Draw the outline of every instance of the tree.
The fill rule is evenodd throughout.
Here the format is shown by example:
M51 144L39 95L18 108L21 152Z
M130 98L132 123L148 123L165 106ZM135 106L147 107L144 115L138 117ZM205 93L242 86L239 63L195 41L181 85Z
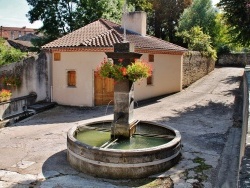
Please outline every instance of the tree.
M30 22L32 23L35 21L40 20L43 22L43 26L39 30L46 36L52 40L55 39L61 35L67 33L70 28L67 28L67 26L71 27L72 25L73 14L74 10L73 9L75 2L73 1L67 1L53 0L55 1L45 0L41 1L37 0L27 0L28 4L29 5L33 7L28 13L27 16L28 17Z
M39 42L36 41L37 44L42 43L39 45L46 43L86 25L87 24L102 17L105 18L112 18L112 20L120 20L121 16L121 5L120 1L114 0L60 0L52 0L54 1L46 0L27 0L28 4L33 8L28 12L27 16L32 24L35 20L40 20L43 22L43 26L38 30L44 34L44 38Z
M189 31L186 30L180 33L177 33L177 35L183 38L184 42L188 44L188 49L191 50L195 51L199 51L204 55L211 57L214 59L216 59L216 52L213 48L211 44L211 37L203 32L201 27L197 26L193 26Z
M152 12L152 0L128 0L128 4L129 4L137 11L144 11L148 13L148 12Z
M215 24L215 30L214 30L216 34L213 39L213 44L216 49L218 55L221 54L229 53L230 52L230 48L232 48L230 40L231 37L229 33L228 32L229 27L226 23L224 18L223 17L223 13L219 13L216 15Z
M187 31L191 29L191 28L195 26L199 26L202 30L204 33L209 35L213 38L216 34L214 30L216 15L217 14L216 10L212 5L212 4L211 0L194 0L191 6L184 11L180 18L178 25L178 32Z
M154 18L153 22L154 28L154 33L156 37L161 38L167 40L171 42L175 42L175 36L177 23L180 16L186 7L187 8L192 2L192 0L155 0L151 3L153 4L154 14Z
M77 28L79 28L96 20L100 18L108 19L115 22L120 22L122 14L122 6L121 1L115 0L94 0L96 1L90 0L80 0L78 4L77 3L76 14L75 23Z
M148 33L152 34L157 37L171 42L175 42L175 32L176 32L175 28L178 22L178 20L180 16L186 7L187 7L191 4L192 0L129 0L129 2L133 7L134 5L135 10L142 10L147 12L148 16Z
M229 32L232 34L233 38L233 42L238 42L242 44L243 45L250 45L250 34L249 36L250 30L250 1L248 0L220 0L220 1L217 5L218 7L223 9L225 20L226 18L227 23L231 25Z

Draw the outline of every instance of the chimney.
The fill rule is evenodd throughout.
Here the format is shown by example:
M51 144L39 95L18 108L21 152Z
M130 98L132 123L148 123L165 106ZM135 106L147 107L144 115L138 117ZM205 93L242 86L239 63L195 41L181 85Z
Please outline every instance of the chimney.
M135 32L143 36L147 35L146 34L146 21L147 19L146 12L140 11L136 11L134 12L130 12L126 14L123 14L122 21L122 25L123 29L125 26L126 30L129 30Z

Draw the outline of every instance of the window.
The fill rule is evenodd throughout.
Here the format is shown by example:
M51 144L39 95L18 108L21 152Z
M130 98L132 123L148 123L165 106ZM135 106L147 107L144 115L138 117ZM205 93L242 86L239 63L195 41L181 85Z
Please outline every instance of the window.
M148 56L149 62L154 62L154 55L153 54L149 54L149 58Z
M68 86L71 87L75 87L76 85L76 71L68 71L67 74L67 78Z
M147 78L147 85L153 85L153 73L152 71L152 75L148 77Z
M59 53L54 53L54 61L60 61L61 59L61 54Z

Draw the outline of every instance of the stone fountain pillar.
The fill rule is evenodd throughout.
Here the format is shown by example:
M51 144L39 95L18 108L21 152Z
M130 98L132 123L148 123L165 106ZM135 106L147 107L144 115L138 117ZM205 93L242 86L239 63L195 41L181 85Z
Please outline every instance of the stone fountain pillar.
M135 131L135 127L136 121L133 120L134 100L134 84L132 81L126 80L121 80L123 81L118 81L115 83L114 90L114 119L112 124L111 133L111 137L114 138L123 138L125 139L130 137ZM126 66L132 63L136 59L140 58L142 54L136 53L134 51L134 45L130 43L118 43L114 45L114 52L107 52L106 54L108 58L112 58L114 62L114 64L118 64L122 63L125 67Z

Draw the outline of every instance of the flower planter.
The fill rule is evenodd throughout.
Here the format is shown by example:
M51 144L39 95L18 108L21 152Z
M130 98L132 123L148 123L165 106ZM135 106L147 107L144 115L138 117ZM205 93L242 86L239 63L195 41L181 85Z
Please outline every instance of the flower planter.
M9 101L10 99L10 97L0 97L0 103L3 102Z
M0 102L4 102L10 100L12 94L10 90L5 89L1 89L3 90L0 90Z

